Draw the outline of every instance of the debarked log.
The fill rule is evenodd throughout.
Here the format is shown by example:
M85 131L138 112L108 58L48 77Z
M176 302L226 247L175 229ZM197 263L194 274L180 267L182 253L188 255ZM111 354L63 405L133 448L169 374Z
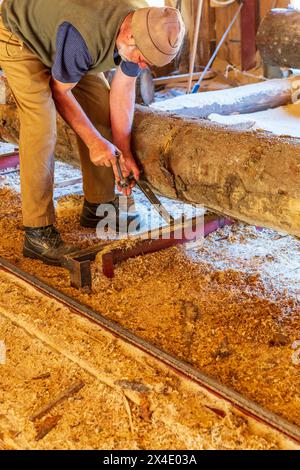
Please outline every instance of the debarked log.
M156 102L151 105L152 109L170 112L183 116L191 117L206 118L211 114L229 115L236 113L243 114L261 111L289 104L298 100L300 93L300 79L297 77L286 79L280 79L268 80L258 83L236 87L231 89L212 91L201 93L185 95L180 96L166 100Z
M158 193L187 202L202 204L212 210L251 224L272 228L300 237L300 140L287 137L277 137L265 132L247 131L215 124L207 121L176 116L136 106L133 134L133 149L137 159L144 171L146 178ZM60 160L79 165L75 135L59 117L58 133L57 156ZM17 144L19 123L15 105L0 105L0 138Z

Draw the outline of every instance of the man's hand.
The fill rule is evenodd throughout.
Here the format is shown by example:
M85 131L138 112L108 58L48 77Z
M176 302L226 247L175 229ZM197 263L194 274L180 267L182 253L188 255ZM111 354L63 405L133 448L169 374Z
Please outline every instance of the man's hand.
M114 173L117 186L119 191L123 193L126 196L130 196L132 189L135 185L135 180L139 180L139 170L133 157L131 153L123 155L119 149L108 141L104 139L98 139L89 146L90 158L93 164L97 166L105 166L109 167L112 166ZM119 183L120 183L120 178L117 167L116 162L116 154L119 154L120 165L123 177L127 178L132 175L135 177L131 180L128 188L122 188Z
M140 171L132 154L133 153L128 153L123 155L123 157L126 170L125 170L128 176L132 174L133 175L135 180L139 180L140 175Z
M120 156L120 163L123 175L126 179L126 177L134 176L130 179L129 187L125 189L120 187L119 183L119 179L120 178L116 179L119 192L120 191L122 191L125 196L130 196L132 191L132 189L135 185L137 180L139 180L140 173L139 169L131 152L129 152Z
M96 139L90 146L89 144L90 159L93 164L97 166L104 166L108 167L112 166L114 173L117 184L119 180L119 176L116 164L116 155L117 153L121 154L121 152L112 144L106 139ZM125 172L125 166L123 170Z

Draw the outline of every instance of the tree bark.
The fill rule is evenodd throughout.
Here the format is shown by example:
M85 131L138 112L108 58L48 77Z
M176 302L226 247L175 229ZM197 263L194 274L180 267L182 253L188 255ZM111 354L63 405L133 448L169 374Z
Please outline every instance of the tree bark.
M237 129L214 124L206 121L189 119L138 108L136 112L133 139L134 150L144 170L146 178L159 193L188 202L202 204L212 210L252 224L277 229L300 237L300 140L273 136L264 132L242 131Z
M263 20L259 28L257 38L257 45L263 60L264 64L271 66L275 66L296 68L300 68L300 57L299 53L300 41L300 12L292 9L274 9L267 14Z
M263 132L244 131L196 119L190 119L149 110L137 105L133 133L133 150L145 174L146 178L158 193L187 202L202 204L212 210L251 224L273 228L300 237L300 140L284 137L276 137ZM57 157L64 161L79 165L75 135L59 117L58 132ZM0 110L0 138L14 143L18 142L18 119L15 105L1 105Z

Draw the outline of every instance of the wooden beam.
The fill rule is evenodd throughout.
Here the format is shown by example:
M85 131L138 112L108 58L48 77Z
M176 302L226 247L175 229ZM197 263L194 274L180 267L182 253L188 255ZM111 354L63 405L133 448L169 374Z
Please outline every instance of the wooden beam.
M181 83L183 85L187 82L189 78L189 74L180 74L176 75L173 75L164 77L154 78L153 81L155 86L158 86L170 84L177 85ZM208 71L206 75L205 74L205 79L210 79L215 77L216 73L212 71ZM197 73L193 73L192 76L192 81L197 81L200 77L202 73L203 72L199 72Z
M218 57L228 62L237 66L241 66L241 35L240 18L238 18L220 50ZM216 39L218 45L222 38L227 28L237 11L240 5L236 2L230 6L226 6L219 8L215 8L216 22Z

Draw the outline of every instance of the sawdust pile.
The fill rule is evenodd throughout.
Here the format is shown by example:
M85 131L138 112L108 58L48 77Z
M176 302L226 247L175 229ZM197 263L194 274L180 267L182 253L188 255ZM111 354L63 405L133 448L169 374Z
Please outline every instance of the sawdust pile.
M209 259L206 250L218 251L215 240L225 239L231 234L233 239L243 233L246 247L249 235L243 226L219 231L194 253L189 252L182 248L172 248L166 251L129 260L116 267L114 280L107 280L93 264L93 291L78 291L69 287L69 275L63 268L45 268L41 262L23 259L21 255L22 233L20 226L20 214L19 197L4 189L0 195L0 211L1 255L77 299L167 351L186 361L263 406L293 422L300 425L300 407L299 402L300 368L292 360L294 342L300 339L300 299L294 288L279 290L280 283L265 282L273 277L269 274L261 274L262 267L247 269L235 265L220 266L218 257ZM99 242L92 231L81 229L77 214L58 219L58 226L67 241L81 243L83 247ZM227 239L223 243L235 243Z

